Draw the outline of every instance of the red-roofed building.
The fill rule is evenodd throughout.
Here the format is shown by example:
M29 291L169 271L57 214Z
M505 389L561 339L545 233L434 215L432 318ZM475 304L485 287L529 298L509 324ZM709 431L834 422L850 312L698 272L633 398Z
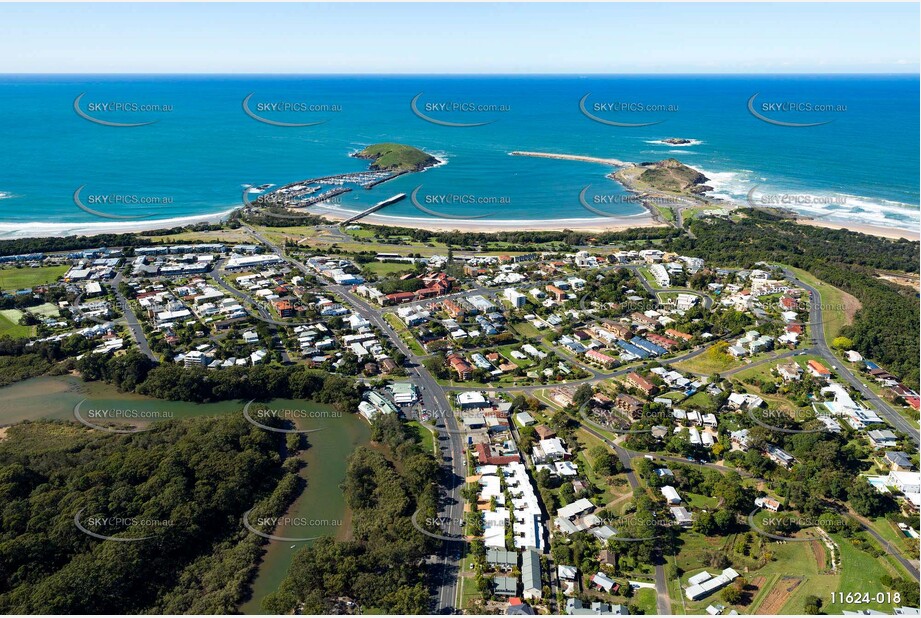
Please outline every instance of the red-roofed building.
M809 370L812 375L818 378L829 378L831 375L831 371L819 362L815 360L809 360L807 364Z
M650 341L665 348L670 350L678 345L678 342L672 339L653 333L647 333L646 338Z
M671 337L679 338L685 341L689 341L693 339L692 335L678 331L674 329L665 329L665 334Z
M281 317L292 317L295 313L293 304L286 300L282 300L276 301L273 304Z
M520 461L519 455L499 456L492 455L489 445L484 443L477 443L474 448L478 462L483 465L506 465L512 463L516 463Z
M635 372L632 372L626 376L626 382L631 386L643 392L648 396L654 393L656 389L656 386Z
M585 353L585 357L590 360L600 364L604 366L610 366L616 363L615 359L596 350L587 350Z
M449 299L442 302L442 307L447 314L452 318L457 319L462 319L465 314L464 308L455 301L450 299Z
M784 295L779 300L779 304L782 310L789 311L793 311L797 310L798 306L798 301L790 296Z
M384 304L399 304L412 301L415 299L415 294L412 292L395 292L397 293L388 294L384 296L385 302Z
M421 288L415 292L415 298L420 299L431 298L439 295L442 293L439 287L428 287L426 288Z
M459 356L455 355L451 355L446 358L446 361L451 368L457 373L459 379L464 380L470 379L472 372L472 368L469 363Z
M547 285L545 290L555 297L555 300L560 301L565 300L566 296L566 292L559 288L553 285Z

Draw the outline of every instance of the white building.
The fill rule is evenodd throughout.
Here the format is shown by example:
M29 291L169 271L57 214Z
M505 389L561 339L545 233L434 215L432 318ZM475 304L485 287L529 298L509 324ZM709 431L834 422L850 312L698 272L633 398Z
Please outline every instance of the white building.
M503 293L504 298L515 308L523 308L526 304L526 296L513 288L506 288Z

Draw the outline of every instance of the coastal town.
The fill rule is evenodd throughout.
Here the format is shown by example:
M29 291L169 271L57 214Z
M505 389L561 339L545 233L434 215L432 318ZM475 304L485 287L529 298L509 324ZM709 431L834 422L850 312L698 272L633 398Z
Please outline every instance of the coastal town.
M916 134L921 106L921 4L909 2L589 2L389 1L28 3L12 0L3 6L0 179L0 616L206 616L921 616L921 192Z
M780 264L760 263L753 268L723 267L643 241L562 251L428 251L424 257L414 250L343 251L293 239L290 232L243 226L236 242L163 243L5 256L0 274L49 275L44 283L4 290L6 330L27 337L26 347L55 341L76 356L118 356L137 350L152 361L215 372L265 365L300 365L358 380L364 393L356 412L373 426L388 415L419 428L447 478L438 517L415 523L417 533L437 539L444 559L432 563L436 611L523 614L773 613L792 602L812 604L816 582L838 580L868 555L885 559L891 596L917 578L918 514L921 504L917 451L919 395L898 377L859 353L822 313L843 312L805 275ZM840 506L820 519L804 479L836 464L859 471L825 496ZM374 230L352 224L334 233L360 241ZM814 575L782 570L808 558ZM915 611L908 600L891 604L899 614Z

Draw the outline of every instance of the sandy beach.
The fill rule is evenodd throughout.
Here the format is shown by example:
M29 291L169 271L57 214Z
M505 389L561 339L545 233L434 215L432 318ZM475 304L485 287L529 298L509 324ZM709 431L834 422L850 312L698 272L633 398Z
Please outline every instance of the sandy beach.
M829 220L796 219L796 224L808 225L830 229L844 229L885 238L897 239L902 238L913 241L917 241L921 240L921 232L918 230L907 230L868 225L858 223Z
M54 223L32 222L25 224L0 223L0 240L6 239L40 237L87 236L101 234L116 234L175 228L201 223L215 224L225 220L237 207L216 213L164 219L124 221L113 221Z
M448 231L481 232L485 233L503 231L553 231L564 230L600 232L609 231L620 231L642 227L659 227L667 225L653 219L648 211L636 215L621 217L570 218L531 220L481 220L439 219L427 217L406 217L382 215L375 213L362 218L358 223L416 228L441 232ZM317 205L310 208L311 214L322 216L333 221L343 221L356 213L330 205Z
M621 231L641 227L660 227L668 225L657 220L647 211L635 215L620 217L568 218L531 220L453 220L428 217L410 217L392 216L375 213L364 218L359 222L385 226L412 227L434 231L494 232L505 231L551 231L564 230L600 232L609 231ZM19 238L100 234L107 233L126 233L175 228L200 223L221 223L235 208L216 213L163 220L137 221L104 221L89 223L49 223L33 222L26 224L0 223L0 240ZM904 238L913 241L921 240L919 230L906 230L844 221L797 219L795 223L831 229L845 229L875 236L894 239ZM317 204L309 208L309 214L324 217L333 222L343 221L357 213L331 205Z

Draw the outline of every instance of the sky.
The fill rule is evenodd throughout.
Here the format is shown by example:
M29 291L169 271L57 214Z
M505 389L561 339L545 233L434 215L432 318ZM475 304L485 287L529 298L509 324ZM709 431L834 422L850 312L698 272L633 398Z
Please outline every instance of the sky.
M532 4L218 4L22 4L0 4L0 73L290 73L295 74L362 73L563 73L919 73L919 4L915 3L773 3L751 4L696 3Z

